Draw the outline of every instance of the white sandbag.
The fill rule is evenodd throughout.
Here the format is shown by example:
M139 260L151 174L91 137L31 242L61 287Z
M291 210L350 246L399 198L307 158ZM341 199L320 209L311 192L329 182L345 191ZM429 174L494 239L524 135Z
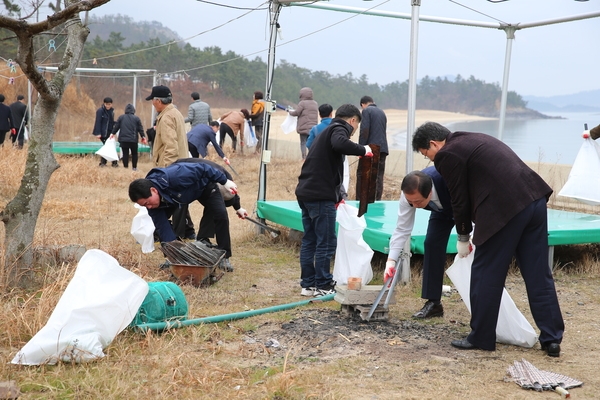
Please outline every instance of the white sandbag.
M249 147L253 147L257 145L258 141L256 137L253 129L251 125L248 120L245 120L244 125L245 126L244 130L245 134L244 135L244 141L246 146Z
M133 218L130 232L139 244L141 244L143 253L149 253L154 251L154 235L155 227L151 218L148 214L147 208L134 203L135 208L139 209L138 213Z
M99 155L108 161L119 161L119 156L116 149L116 142L114 138L108 138L105 143L95 154Z
M67 362L82 362L91 361L104 356L103 349L109 345L117 334L127 327L134 318L149 290L147 282L119 265L116 259L101 250L93 249L86 252L80 260L74 275L64 292L45 326L17 353L11 362L15 364L29 365L54 364L59 360Z
M293 116L288 113L286 118L282 124L281 123L281 127L282 129L284 134L288 134L292 132L296 131L297 125L297 119L299 119L295 116Z
M362 278L362 284L366 285L372 280L373 276L371 265L371 260L374 252L364 240L362 234L367 225L364 216L358 217L358 209L350 205L343 203L338 206L336 220L338 223L337 246L334 265L333 278L338 284L347 284L349 277L358 277Z
M600 174L597 173L600 171L600 144L590 138L586 138L583 142L571 169L568 179L558 195L576 199L588 205L600 205Z
M504 287L502 296L496 330L496 342L520 346L530 348L534 346L537 341L537 334L531 325L519 310ZM446 274L448 275L461 296L469 312L471 312L470 299L470 290L471 268L474 256L475 248L468 257L462 258L457 255L452 266L447 269Z

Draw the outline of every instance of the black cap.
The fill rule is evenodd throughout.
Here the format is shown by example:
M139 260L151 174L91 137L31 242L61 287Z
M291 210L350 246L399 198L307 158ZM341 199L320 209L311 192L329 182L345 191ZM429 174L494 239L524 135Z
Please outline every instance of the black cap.
M154 86L150 95L145 99L148 101L153 99L154 98L163 98L172 97L171 91L168 87L164 86L160 85L162 86Z

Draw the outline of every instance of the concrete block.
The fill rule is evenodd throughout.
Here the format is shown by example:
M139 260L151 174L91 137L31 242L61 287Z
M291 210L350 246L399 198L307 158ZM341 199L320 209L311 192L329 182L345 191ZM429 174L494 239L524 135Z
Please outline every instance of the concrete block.
M334 300L343 305L373 305L382 288L382 285L363 285L361 290L348 290L346 285L336 285L336 293ZM396 304L395 292L394 292L388 304ZM384 294L378 305L383 305L385 302L387 294Z

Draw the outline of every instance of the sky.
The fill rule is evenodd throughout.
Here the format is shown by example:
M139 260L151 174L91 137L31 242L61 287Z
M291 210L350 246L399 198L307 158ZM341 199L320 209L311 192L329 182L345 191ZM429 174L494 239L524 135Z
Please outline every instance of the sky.
M410 19L389 18L286 5L280 15L281 37L277 39L276 62L283 60L305 68L343 75L351 72L354 77L367 76L370 83L384 84L407 80L409 75L411 24ZM547 96L563 95L600 89L600 50L600 17L517 30L512 48L508 88L522 95ZM93 11L93 15L121 14L130 16L136 21L157 21L173 30L195 47L218 46L225 52L230 50L252 59L258 56L267 61L269 38L268 2L262 0L174 0L113 0ZM418 25L417 78L460 75L466 79L471 76L487 82L502 85L507 44L504 30L421 21ZM484 0L422 0L418 15L491 23L503 22L512 25L550 20L600 11L600 1L550 0L511 0L495 3ZM320 4L411 14L411 0L333 0L316 2ZM145 69L153 66L138 66Z

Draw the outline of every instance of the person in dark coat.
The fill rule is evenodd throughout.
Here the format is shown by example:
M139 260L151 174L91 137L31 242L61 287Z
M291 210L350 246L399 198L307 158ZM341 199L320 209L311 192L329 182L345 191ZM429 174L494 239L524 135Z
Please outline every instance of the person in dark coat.
M381 200L383 192L385 167L386 158L389 152L387 138L387 118L384 112L374 104L373 98L369 96L364 96L360 99L360 103L362 110L362 119L358 143L363 145L372 144L380 145L380 156L378 166L375 200ZM356 181L356 199L359 200L359 196L361 189L361 174L357 172Z
M424 244L424 253L422 277L422 298L427 300L423 308L412 316L416 319L422 319L443 316L444 311L441 299L444 273L446 262L446 251L449 239L454 223L450 194L444 180L432 165L421 171L412 171L402 179L397 222L396 227L389 242L389 251L384 274L384 281L388 282L396 272L396 264L405 245L410 236L414 226L416 209L421 208L431 211Z
M429 122L420 126L413 135L412 148L431 160L446 183L450 193L458 237L457 250L459 257L466 257L472 250L470 242L472 232L472 243L476 246L471 270L470 301L472 314L470 323L471 332L466 338L452 341L452 345L460 349L472 349L495 350L496 330L502 294L511 260L515 257L526 286L532 315L540 331L539 342L549 356L559 357L564 328L564 324L548 259L547 201L553 191L544 180L530 168L503 142L489 135L470 132L451 132L439 123Z
M224 160L226 164L229 162L216 139L216 133L219 129L219 121L211 121L209 125L199 124L195 126L187 133L188 147L191 155L196 158L200 157L205 158L207 155L207 147L209 143L212 143L213 147L220 157Z
M112 107L113 100L109 97L104 97L103 104L96 112L96 117L93 131L93 135L100 139L104 145L113 131L114 121L114 110ZM99 164L100 167L105 167L107 163L107 160L101 157L101 160ZM113 160L112 165L114 167L118 167L118 162Z
M127 104L125 108L125 113L119 117L113 127L111 138L118 133L118 139L123 155L122 161L125 168L128 168L129 155L131 152L132 170L137 172L138 150L138 134L144 144L147 144L142 123L139 117L135 115L135 107L131 104Z
M313 98L313 91L310 87L305 87L300 90L298 106L294 109L289 109L288 111L289 115L298 117L297 122L297 133L299 134L300 140L301 155L303 160L306 159L307 153L306 143L308 139L310 129L314 126L318 124L318 103Z
M15 144L16 143L19 149L23 149L25 129L28 124L29 116L28 118L27 106L24 102L24 95L18 95L17 100L9 106L11 110L14 119L14 123L16 131L16 135L12 135L12 143Z
M3 145L5 138L7 132L16 133L15 125L14 121L10 107L4 104L5 98L4 94L0 94L0 145Z
M170 242L178 239L169 220L176 210L195 201L200 202L213 216L215 224L217 247L225 251L225 257L221 262L221 268L229 271L233 270L229 261L231 254L231 243L229 229L229 221L223 198L219 189L216 184L221 184L231 194L237 193L237 187L233 181L229 180L223 172L205 163L191 162L176 162L164 168L154 168L146 175L145 179L136 179L129 185L129 196L132 201L148 209L148 214L152 218L156 231L161 242Z
M343 162L345 155L368 156L373 155L369 146L363 146L349 140L361 121L360 110L355 106L348 103L337 108L336 116L331 123L314 141L302 166L295 193L302 213L303 235L300 252L300 259L302 296L321 296L335 292L335 282L330 271L331 258L335 252L337 244L335 229L337 204L342 200L340 188L342 184L343 172Z

